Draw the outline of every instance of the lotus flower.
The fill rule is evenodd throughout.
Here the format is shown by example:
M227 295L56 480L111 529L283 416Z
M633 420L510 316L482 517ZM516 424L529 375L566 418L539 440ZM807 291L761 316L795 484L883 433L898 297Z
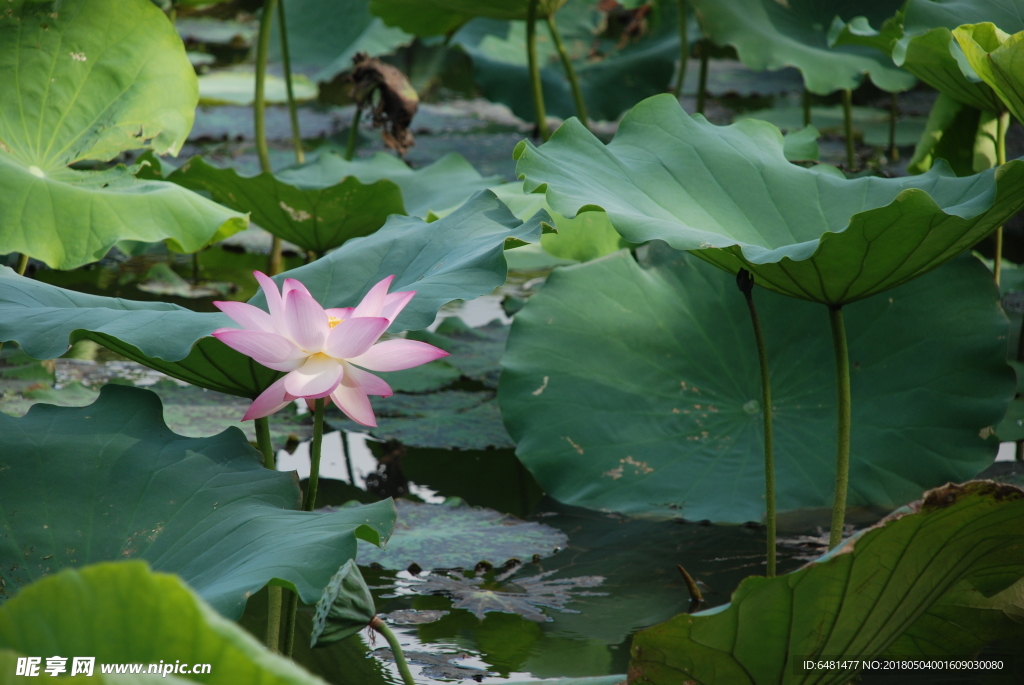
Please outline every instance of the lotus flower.
M243 328L222 328L212 332L215 337L230 347L269 368L287 373L257 397L242 420L266 417L298 398L313 399L328 398L348 417L359 424L372 427L378 425L367 395L389 396L394 394L386 381L366 370L386 372L407 369L447 356L447 352L423 342L400 339L377 341L413 297L414 291L387 294L394 276L389 276L373 286L356 307L325 309L316 301L302 283L294 279L286 279L279 294L276 283L263 273L254 273L265 295L269 312L243 302L214 302L217 307Z

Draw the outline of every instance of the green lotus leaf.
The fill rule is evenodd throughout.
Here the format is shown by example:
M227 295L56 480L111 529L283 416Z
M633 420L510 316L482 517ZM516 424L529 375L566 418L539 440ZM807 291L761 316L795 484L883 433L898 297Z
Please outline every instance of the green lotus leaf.
M852 4L837 0L824 1L796 0L781 3L774 0L691 0L696 15L706 35L716 44L734 46L741 61L755 71L774 70L793 65L802 72L806 89L822 96L838 90L857 88L866 74L877 87L890 92L902 92L914 86L915 79L872 48L859 45L844 45L831 49L828 40L829 27L837 16L853 20L853 11L864 14L875 26L891 16L900 8L901 0L874 0Z
M399 499L396 503L398 516L394 535L389 542L386 550L360 545L359 562L364 565L374 563L391 570L404 570L414 563L424 569L471 569L483 561L497 567L512 559L526 560L551 556L566 544L568 537L559 530L537 522L523 521L491 509L468 506L464 503L422 504Z
M983 480L959 486L951 485L929 492L911 511L901 511L800 570L776 578L749 577L739 585L729 605L690 615L684 614L636 635L631 650L631 682L659 685L691 680L709 685L751 685L765 682L845 685L860 670L857 666L826 671L802 671L799 661L851 657L856 660L887 657L905 635L914 631L930 609L970 587L982 601L1008 589L1024 575L1024 535L1018 521L1024 514L1024 490ZM976 640L964 642L917 646L931 656L969 657L978 651ZM1007 637L1024 635L1024 625L1011 621L1005 608L987 607L991 622L1001 623Z
M208 336L219 327L235 325L223 314L194 312L169 303L137 302L78 293L15 275L11 269L0 269L0 340L17 342L28 355L38 359L56 358L77 340L87 338L140 363L190 383L221 392L252 398L271 384L279 375ZM394 331L428 327L442 305L455 299L469 300L489 293L504 282L507 271L503 251L506 240L537 241L542 217L522 224L490 193L479 193L456 212L430 224L414 218L393 216L383 228L369 236L352 240L320 260L276 277L279 282L289 277L301 280L324 307L352 306L375 284L389 275L397 276L391 289L415 288L417 294L392 326ZM249 302L266 308L261 293Z
M937 159L944 159L958 176L967 176L997 166L997 139L998 115L966 105L948 95L940 93L932 107L926 125L907 168L909 173L918 174L928 171Z
M310 77L315 82L330 81L333 77L352 68L352 57L359 52L374 56L389 53L411 42L414 37L401 30L387 25L380 19L371 14L368 0L347 0L343 3L332 0L288 0L284 5L288 30L289 54L294 72ZM281 61L279 27L276 17L272 29L270 57L275 61Z
M490 0L483 2L475 0L370 0L369 10L390 26L396 26L409 33L419 36L446 35L476 17L483 17L500 20L527 20L530 0ZM542 19L552 15L568 0L538 0L537 16Z
M545 190L553 210L567 216L593 209L603 209L624 239L636 243L661 238L677 249L698 250L700 256L733 273L746 267L762 286L794 297L834 305L850 303L914 279L968 249L1024 207L1024 162L1016 161L968 178L956 178L945 164L935 166L928 173L912 177L844 179L835 169L803 168L786 161L782 136L772 124L749 119L727 127L714 126L699 116L689 117L669 94L646 99L624 118L613 141L606 146L576 121L569 120L539 149L525 140L516 148L517 170L528 191Z
M1004 31L1015 32L1024 30L1024 3L1019 0L973 0L969 3L958 0L908 0L904 6L889 19L858 17L845 24L838 16L830 29L829 42L836 46L862 46L875 48L892 57L894 62L941 92L963 103L982 110L997 113L1005 110L1005 106L989 86L979 81L952 33L959 25L992 22ZM874 30L871 25L881 25L881 30Z
M355 557L357 537L379 545L391 532L396 511L390 501L323 514L298 511L301 494L293 475L263 469L260 456L236 428L210 438L183 438L166 428L159 399L148 390L108 384L94 404L77 409L36 404L23 419L0 414L0 431L5 447L0 463L4 473L0 491L5 507L0 523L1 597L9 597L41 577L67 567L138 557L160 571L177 573L221 613L233 620L242 614L247 598L269 582L295 589L306 603L315 603L329 579L345 561Z
M171 184L139 181L122 164L103 171L77 171L68 167L83 160L107 161L130 149L145 148L176 154L192 126L198 94L196 78L181 41L166 17L149 0L126 0L115 7L102 0L68 0L55 10L50 4L22 0L9 4L0 20L0 78L10 90L0 103L0 224L0 253L24 252L54 268L71 269L102 258L118 240L165 241L173 249L190 253L246 227L247 218Z
M624 111L646 97L664 92L668 87L679 52L679 42L675 3L661 3L660 21L654 22L648 34L635 43L620 47L613 41L596 38L606 17L587 0L570 0L557 16L561 34L580 84L588 114L593 119L614 121ZM528 69L525 22L501 22L489 19L478 19L464 26L452 39L452 44L460 46L473 61L474 78L486 98L509 106L517 116L531 121L535 115ZM578 115L569 84L545 22L537 22L537 48L544 98L548 114L564 118Z
M225 685L245 682L266 685L323 685L324 681L281 656L270 652L245 630L219 615L178 577L152 571L141 561L96 564L79 570L67 569L33 584L0 608L0 683L24 682L14 676L16 655L68 655L67 667L70 674L73 656L95 656L94 676L77 676L69 682L97 683L193 683L198 681L212 685ZM199 677L150 675L103 676L100 664L174 664L178 661L189 665L210 664L209 672ZM44 657L40 671L47 665Z
M593 262L557 269L515 318L503 363L499 400L507 428L517 445L517 455L547 493L566 504L637 515L731 522L760 521L764 512L760 377L748 310L732 278L692 256L653 242L641 265L625 251ZM989 271L974 257L964 256L931 275L845 308L852 372L853 424L849 506L893 508L912 500L928 487L967 480L993 462L998 442L989 436L1014 394L1014 375L1004 361L1007 321L1000 309ZM831 506L834 478L835 391L830 326L822 308L758 289L754 295L764 327L772 380L778 509L785 510Z
M1024 66L1024 29L1010 36L990 22L960 26L952 31L973 73L967 75L978 78L992 89L1009 111L1020 121L1024 121L1024 85L1019 74Z

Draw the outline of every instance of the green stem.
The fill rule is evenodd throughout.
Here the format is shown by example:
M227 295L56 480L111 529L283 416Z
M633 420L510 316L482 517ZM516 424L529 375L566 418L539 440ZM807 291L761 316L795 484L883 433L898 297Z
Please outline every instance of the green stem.
M805 127L811 125L812 118L811 109L811 92L805 88L802 98L803 114L803 123Z
M280 637L282 606L282 587L271 585L268 589L268 608L265 644L272 652L280 652ZM269 417L254 419L254 425L258 447L263 456L265 469L276 470L275 455L270 435L269 424Z
M843 92L844 130L847 158L847 166L849 170L853 170L855 166L855 144L853 132L852 111L852 91L846 88Z
M737 276L737 282L746 299L754 331L760 369L762 393L762 407L766 488L766 516L767 538L766 542L767 576L774 577L776 573L776 534L777 530L775 477L773 449L773 416L769 364L764 336L758 313L752 295L754 282L751 274L743 268Z
M198 286L200 281L200 268L199 251L192 253L192 281L194 286Z
M29 255L26 253L19 254L16 270L18 274L24 276L25 272L26 273L29 262Z
M254 103L254 122L256 146L262 172L272 173L272 169L266 135L265 114L265 92L266 70L269 50L270 36L275 7L278 0L266 0L261 14L259 34L257 46ZM274 235L268 262L268 275L276 275L282 271L281 240Z
M588 126L588 121L585 103L575 70L556 25L554 15L550 14L547 18L548 27L557 51L570 84L579 120L584 126Z
M354 158L358 136L358 127L362 112L362 107L357 104L350 128L345 155L345 160L350 161Z
M296 626L298 599L298 595L289 589L285 597L283 614L286 618L286 622L284 628L282 653L289 657L293 654Z
M829 550L835 547L841 542L844 529L849 476L851 425L851 395L848 347L841 305L831 305L829 309L836 368L838 417L837 426L837 449L835 489L829 543Z
M347 431L341 431L341 439L343 454L346 466L347 474L351 485L358 487L355 481L353 468L350 453L349 436Z
M889 145L888 156L891 163L899 160L899 152L896 143L896 137L897 121L899 114L899 106L897 93L891 93L890 114Z
M696 108L697 113L704 114L707 97L707 81L709 53L707 46L707 40L703 40L700 45L700 66Z
M286 90L290 116L293 142L297 164L303 164L305 160L294 92L287 33L286 14L284 0L278 0L278 17L282 56L282 63L286 86Z
M384 637L391 648L395 661L397 667L405 685L416 685L411 673L400 644L397 637L385 623L380 618L376 617L371 621L370 626Z
M306 493L302 507L304 511L312 511L315 507L318 485L324 424L324 410L325 400L321 398L314 400L314 419L313 436L310 451L310 473L307 484Z
M996 144L997 166L1001 166L1006 163L1006 137L1009 121L1009 112L1002 112L997 119L997 139ZM994 279L997 286L999 286L1001 278L1001 261L1003 249L1003 228L1001 225L996 231L996 243L994 263Z
M537 132L542 141L547 141L550 137L550 132L547 125L541 78L536 48L536 23L539 0L530 0L528 8L527 25L527 52L529 73L532 93L534 101Z
M687 0L678 0L678 9L679 15L678 22L678 26L680 41L680 65L672 91L677 100L682 94L683 87L690 48L688 40L688 31Z

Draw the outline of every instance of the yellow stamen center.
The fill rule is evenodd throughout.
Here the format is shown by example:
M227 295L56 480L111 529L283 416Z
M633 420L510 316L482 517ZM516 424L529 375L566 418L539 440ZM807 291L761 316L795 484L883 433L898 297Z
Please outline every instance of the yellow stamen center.
M328 326L332 329L345 320L334 316L328 316Z

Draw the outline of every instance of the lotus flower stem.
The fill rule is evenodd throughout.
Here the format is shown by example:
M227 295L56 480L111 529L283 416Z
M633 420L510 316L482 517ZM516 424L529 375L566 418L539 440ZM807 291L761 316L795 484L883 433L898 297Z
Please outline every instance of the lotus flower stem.
M996 146L997 166L1001 166L1006 163L1006 137L1009 121L1009 112L1002 112L997 119L997 135ZM1003 228L1001 225L996 231L995 236L996 244L994 262L994 279L997 286L999 286L1001 278L1001 262L1003 247Z
M19 275L24 276L27 270L29 262L29 255L26 253L21 253L18 258L16 270Z
M678 24L680 43L680 65L672 91L677 100L682 94L683 87L690 48L688 38L688 18L687 14L688 8L687 0L678 0Z
M357 104L352 122L350 126L345 155L345 160L350 161L354 158L358 136L358 127L362 114L362 107Z
M388 643L392 650L396 665L402 677L404 685L416 685L411 673L403 651L397 637L391 629L379 617L375 617L370 623L370 627L382 635Z
M899 106L897 93L893 92L891 95L890 112L889 144L888 155L890 162L899 161L899 153L896 141L897 120L899 115Z
M297 164L303 164L305 159L295 97L294 92L287 33L286 14L284 0L278 0L278 17L283 66L290 117L292 136Z
M355 481L353 468L351 459L349 439L349 433L346 431L341 431L341 439L343 454L345 461L346 469L350 484L358 487Z
M312 511L315 507L318 485L324 424L324 408L325 402L323 398L314 399L314 428L310 451L310 473L306 490L306 495L303 501L303 511Z
M855 153L855 144L853 131L852 112L852 91L846 88L843 92L844 126L844 134L846 146L847 160L847 166L849 170L854 170L856 160Z
M697 113L704 114L707 96L707 80L709 53L708 44L708 40L704 39L700 44L699 48L700 52L700 66L696 108Z
M280 652L280 635L282 608L282 587L271 585L268 588L268 605L266 635L265 644L271 651ZM263 455L265 469L276 470L276 459L270 435L268 416L253 420L258 448Z
M844 529L849 476L851 425L851 397L848 347L841 305L831 305L829 310L836 366L838 417L837 426L837 448L835 489L829 543L829 550L835 547L841 542Z
M802 95L803 119L803 124L805 127L811 125L812 120L811 107L812 104L810 91L805 88Z
M766 516L767 538L766 543L767 577L774 577L776 573L776 500L773 443L773 417L769 366L766 345L758 313L752 295L754 283L753 276L745 269L741 269L737 276L737 285L745 297L751 317L757 350L761 377L766 489Z
M272 169L266 135L265 116L265 83L271 28L276 4L279 0L266 0L261 15L256 60L254 104L254 125L257 151L262 172L272 173ZM268 264L269 275L276 275L282 271L281 241L279 237L273 236Z
M530 0L528 7L527 24L526 28L527 34L527 53L529 73L534 104L537 132L542 141L546 141L551 137L547 124L542 84L536 49L536 23L539 0Z
M284 628L283 639L282 643L283 647L281 651L286 656L291 657L293 653L297 613L298 597L297 593L289 590L285 600L283 614L286 620Z
M570 84L579 120L584 126L588 126L588 121L585 102L576 73L557 27L553 14L548 14L547 19L549 30Z

